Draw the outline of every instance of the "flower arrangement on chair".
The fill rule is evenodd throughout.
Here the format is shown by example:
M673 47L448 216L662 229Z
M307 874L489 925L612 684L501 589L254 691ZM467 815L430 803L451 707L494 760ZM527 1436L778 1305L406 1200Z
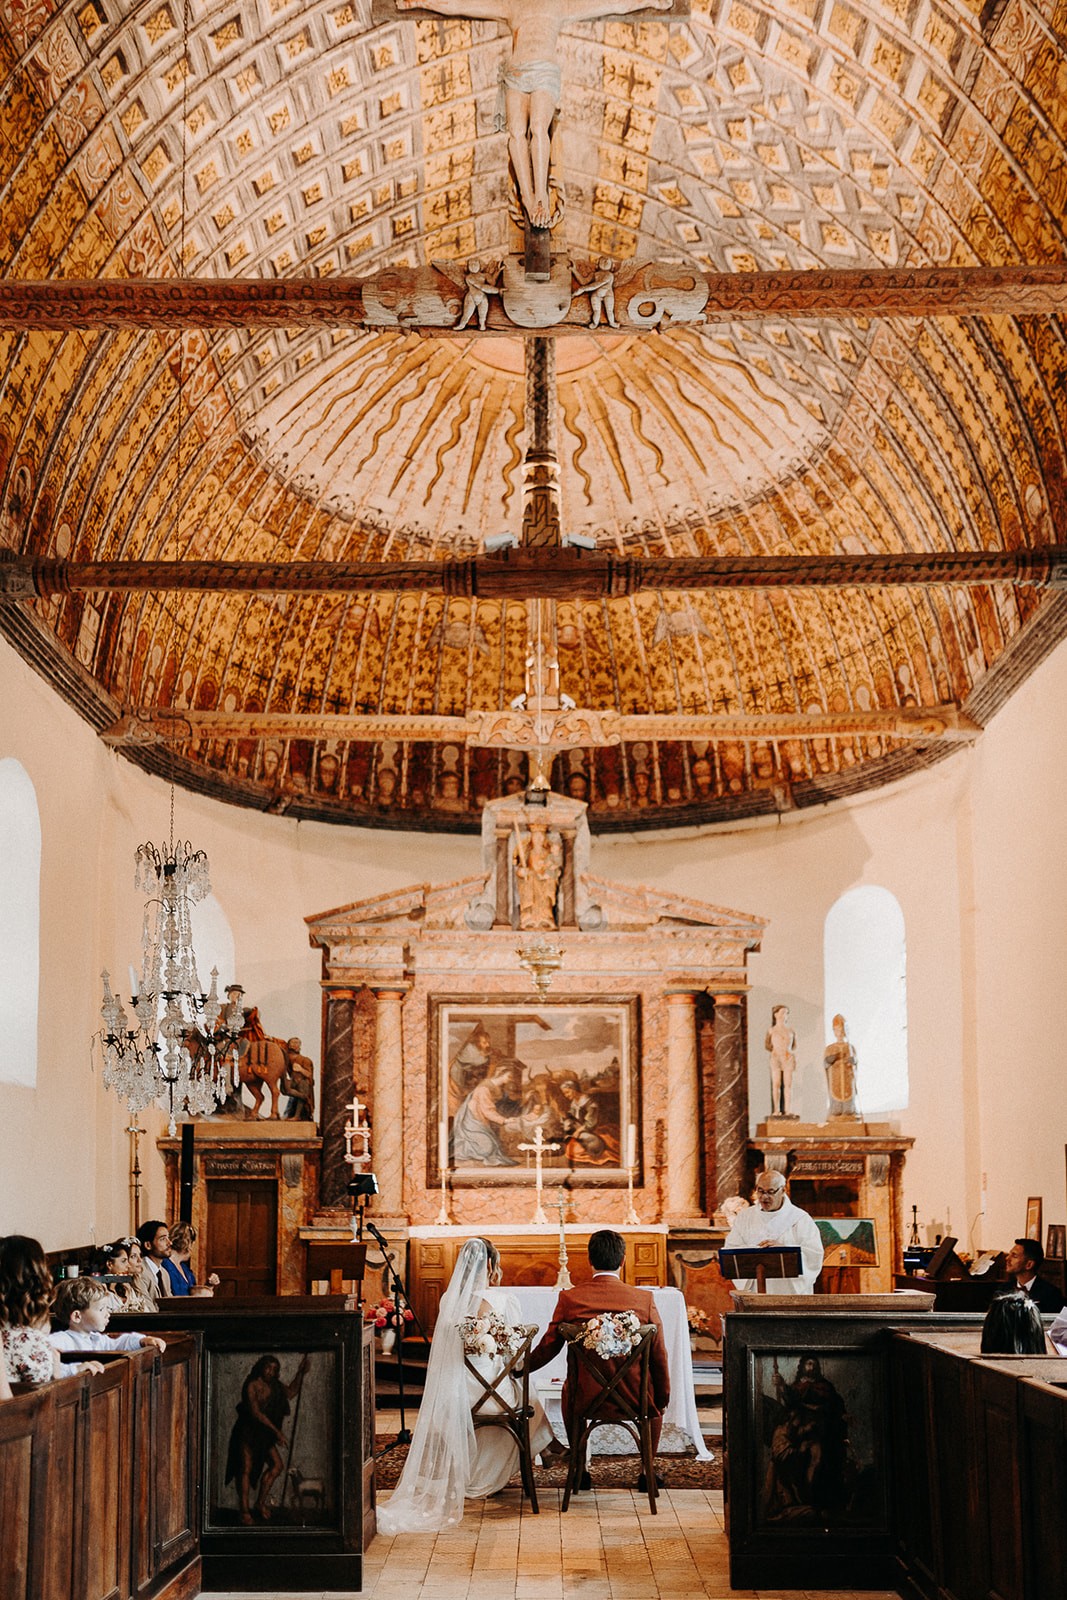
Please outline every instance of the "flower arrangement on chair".
M640 1342L640 1319L634 1311L627 1310L619 1312L607 1312L594 1316L586 1321L583 1331L575 1342L592 1351L605 1360L628 1355Z
M495 1311L482 1315L469 1315L460 1321L459 1330L465 1354L487 1356L510 1356L518 1349L524 1339L524 1330L509 1326Z

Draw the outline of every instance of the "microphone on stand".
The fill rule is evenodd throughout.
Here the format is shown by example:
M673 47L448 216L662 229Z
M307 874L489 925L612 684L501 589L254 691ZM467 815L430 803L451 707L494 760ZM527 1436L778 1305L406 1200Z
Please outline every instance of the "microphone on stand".
M369 1232L378 1243L387 1261L392 1262L393 1258L389 1250L387 1241L378 1229L369 1219L365 1219L364 1225L367 1232Z

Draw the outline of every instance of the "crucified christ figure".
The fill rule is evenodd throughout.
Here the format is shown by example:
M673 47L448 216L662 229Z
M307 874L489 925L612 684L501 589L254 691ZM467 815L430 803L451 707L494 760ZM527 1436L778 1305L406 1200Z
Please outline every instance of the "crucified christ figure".
M669 10L674 0L394 0L399 11L421 9L457 18L503 21L512 31L512 52L503 78L509 151L526 217L533 228L545 229L550 226L549 164L551 127L561 96L561 70L558 58L559 33L567 23L624 15L640 11Z

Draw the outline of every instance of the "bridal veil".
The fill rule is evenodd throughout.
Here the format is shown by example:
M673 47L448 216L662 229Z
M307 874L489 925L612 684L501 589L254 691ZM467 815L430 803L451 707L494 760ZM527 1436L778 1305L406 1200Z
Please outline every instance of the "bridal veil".
M475 1453L475 1437L458 1323L467 1315L476 1312L488 1286L488 1259L484 1240L472 1238L463 1245L446 1291L441 1300L430 1351L424 1393L407 1459L396 1490L377 1514L378 1529L384 1534L437 1531L461 1521Z

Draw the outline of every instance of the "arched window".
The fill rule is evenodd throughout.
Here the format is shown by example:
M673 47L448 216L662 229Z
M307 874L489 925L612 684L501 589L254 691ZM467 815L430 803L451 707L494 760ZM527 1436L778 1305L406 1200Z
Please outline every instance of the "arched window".
M864 1116L908 1107L908 1077L905 928L902 909L892 892L874 885L857 887L842 895L827 914L824 930L824 992L826 1041L833 1039L832 1020L838 1013L845 1018L847 1033L857 1056L857 1103Z
M0 988L0 1082L31 1087L36 1086L39 973L40 885L41 839L39 813L34 785L21 763L10 757L0 759L0 968L5 976Z
M193 948L195 952L198 978L205 994L210 988L212 967L218 969L218 993L221 1001L225 1004L225 988L238 980L233 932L224 911L213 893L191 907L191 927Z

